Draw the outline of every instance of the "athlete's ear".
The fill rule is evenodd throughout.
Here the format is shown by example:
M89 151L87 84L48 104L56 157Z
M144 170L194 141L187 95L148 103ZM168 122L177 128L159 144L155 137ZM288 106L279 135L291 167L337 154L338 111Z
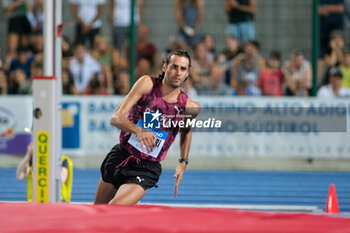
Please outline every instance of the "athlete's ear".
M166 72L167 64L165 63L163 63L162 70L164 72Z

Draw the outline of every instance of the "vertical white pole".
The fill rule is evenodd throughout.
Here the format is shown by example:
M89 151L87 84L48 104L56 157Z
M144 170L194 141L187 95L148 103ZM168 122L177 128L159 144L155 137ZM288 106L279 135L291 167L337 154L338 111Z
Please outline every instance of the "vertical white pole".
M56 86L56 90L57 104L56 102L57 110L57 119L56 124L57 134L57 145L56 149L57 161L58 164L56 172L56 177L58 182L56 182L56 195L57 201L61 201L61 173L60 175L61 169L61 160L62 138L62 104L61 100L62 92L62 81L61 77L62 71L62 39L61 37L63 28L62 25L62 0L55 0L55 36L56 34L55 41L55 64Z
M33 134L34 149L33 162L33 202L56 202L60 200L60 166L61 130L60 123L61 117L58 110L60 95L60 91L57 91L59 82L57 80L56 74L58 67L57 63L60 58L55 56L58 50L56 47L57 42L56 38L57 34L56 11L56 0L44 1L44 77L33 77L33 99L34 111Z
M55 61L54 57L55 51L55 34L56 36L55 27L55 13L54 9L55 3L54 5L55 0L50 0L48 1L44 1L44 75L47 76L53 76L54 74Z

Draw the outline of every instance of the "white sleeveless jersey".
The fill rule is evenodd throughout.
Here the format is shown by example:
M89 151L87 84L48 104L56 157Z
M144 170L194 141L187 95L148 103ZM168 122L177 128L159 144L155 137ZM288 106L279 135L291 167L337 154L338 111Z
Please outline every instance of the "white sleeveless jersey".
M131 19L131 0L114 0L114 26L118 26L125 27L130 25ZM135 10L135 23L138 24L140 20L139 8L137 4L136 3Z

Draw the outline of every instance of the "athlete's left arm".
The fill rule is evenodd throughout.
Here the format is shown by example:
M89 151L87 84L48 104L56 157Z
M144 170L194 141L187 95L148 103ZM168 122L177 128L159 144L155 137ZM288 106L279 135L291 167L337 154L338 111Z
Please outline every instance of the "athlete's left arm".
M188 156L190 148L192 137L192 127L187 127L189 128L185 128L181 129L180 136L180 158L187 159L188 159ZM183 174L185 170L187 165L185 161L182 161L177 167L174 176L176 179L175 187L174 192L174 196L176 197L178 192L178 188L183 176ZM193 118L194 118L199 114L200 110L200 106L197 102L193 101L189 98L188 99L186 105L185 115L190 115L192 119Z

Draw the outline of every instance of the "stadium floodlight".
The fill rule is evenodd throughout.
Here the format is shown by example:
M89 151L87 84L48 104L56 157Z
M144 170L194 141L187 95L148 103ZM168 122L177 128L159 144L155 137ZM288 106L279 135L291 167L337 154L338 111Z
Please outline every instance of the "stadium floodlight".
M44 1L44 57L43 61L44 69L44 76L40 77L33 77L33 112L34 116L33 121L33 161L32 165L33 171L33 180L32 184L33 196L33 202L59 202L61 197L60 191L61 137L61 87L61 41L62 19L62 0L54 0L50 1Z

